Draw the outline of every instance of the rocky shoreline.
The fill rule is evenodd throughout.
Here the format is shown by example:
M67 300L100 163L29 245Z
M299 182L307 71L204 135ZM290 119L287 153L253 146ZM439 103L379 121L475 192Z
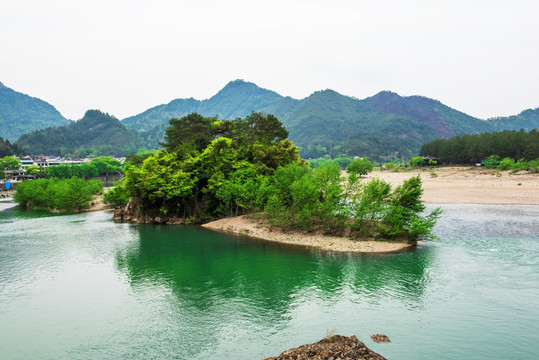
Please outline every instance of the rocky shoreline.
M154 216L146 214L142 214L139 210L138 204L134 201L130 200L126 206L122 207L117 207L114 211L113 217L113 221L118 223L125 222L145 224L159 224L178 225L182 225L190 223L190 221L184 217L172 216L158 215Z
M296 360L307 359L320 360L324 359L359 360L387 360L386 358L368 348L365 344L360 341L354 336L348 337L339 335L329 336L316 343L305 345L285 351L276 357L270 357L263 360Z

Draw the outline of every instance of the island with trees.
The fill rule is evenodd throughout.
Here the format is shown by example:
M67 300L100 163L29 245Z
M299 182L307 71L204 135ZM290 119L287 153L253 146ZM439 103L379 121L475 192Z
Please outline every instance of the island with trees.
M262 220L266 226L287 232L320 233L355 240L379 240L415 244L419 239L433 236L431 231L440 213L438 209L423 217L425 207L421 201L422 190L420 176L412 177L396 188L381 180L362 182L359 177L372 169L363 161L349 164L347 173L343 173L337 164L330 164L312 169L298 154L298 148L288 140L288 132L275 116L252 112L249 116L231 121L208 117L193 113L179 119L171 119L165 133L164 149L148 156L138 165L130 164L125 167L125 178L122 184L118 184L108 193L116 200L115 220L145 223L166 223L170 224L205 223L215 220L249 214L255 221Z

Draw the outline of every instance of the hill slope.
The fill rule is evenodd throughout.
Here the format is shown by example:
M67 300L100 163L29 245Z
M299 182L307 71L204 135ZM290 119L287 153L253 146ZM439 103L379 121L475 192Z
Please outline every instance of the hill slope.
M362 100L342 95L332 90L319 91L302 100L298 100L282 96L272 91L260 88L254 84L240 80L236 80L229 83L212 98L200 101L193 99L178 99L164 105L160 105L135 116L122 120L125 125L141 132L153 147L161 140L169 119L173 117L181 117L192 112L197 112L205 116L218 116L223 119L231 119L248 115L252 111L259 111L276 115L290 133L290 139L301 148L301 154L305 157L317 157L326 154L336 155L340 153L346 153L350 155L367 156L374 160L398 156L409 157L411 153L417 153L422 144L440 137L448 137L468 133L477 133L494 130L490 123L470 116L446 106L438 101L418 96L402 97L395 93L384 91L372 97Z
M20 147L24 148L28 153L33 154L59 155L64 156L68 154L79 156L85 156L86 154L124 156L137 151L142 145L141 139L136 132L127 128L116 118L97 110L88 110L82 119L65 126L54 128L49 128L22 135L16 143Z
M11 141L15 141L18 137L24 133L53 126L60 126L68 124L70 121L66 119L51 105L43 100L26 95L15 91L7 87L0 83L0 136Z
M493 126L496 131L507 130L518 130L523 129L527 131L530 131L534 129L539 129L539 108L534 109L529 109L523 111L517 115L506 117L500 117L488 119L488 123Z

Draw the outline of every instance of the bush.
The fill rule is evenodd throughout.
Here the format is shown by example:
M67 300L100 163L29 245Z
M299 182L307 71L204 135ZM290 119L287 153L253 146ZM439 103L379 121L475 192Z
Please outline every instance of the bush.
M50 210L65 211L70 211L79 210L90 205L91 201L95 195L103 192L103 186L101 182L97 180L92 180L86 181L76 177L68 179L42 179L22 182L17 186L17 190L14 196L14 200L20 205L25 206L30 209L46 208Z
M420 156L419 156L412 158L410 161L410 165L415 167L420 166L422 166L424 163L423 158Z
M422 189L420 176L412 177L392 191L391 185L382 180L376 179L362 185L354 172L349 176L347 188L343 186L344 180L337 165L331 165L310 169L296 165L291 165L275 171L270 188L270 194L265 210L266 215L271 224L286 229L300 228L307 231L322 229L327 233L341 233L346 227L350 227L354 234L383 239L399 239L406 238L414 244L421 237L433 237L432 230L442 210L437 209L425 217L421 216L426 207L421 201Z
M501 161L497 167L497 169L502 170L508 170L513 169L515 165L515 161L512 159L506 157L502 160Z
M113 206L118 207L118 206L123 207L128 203L129 199L129 194L126 188L121 184L117 182L114 187L105 193L103 198L104 202Z

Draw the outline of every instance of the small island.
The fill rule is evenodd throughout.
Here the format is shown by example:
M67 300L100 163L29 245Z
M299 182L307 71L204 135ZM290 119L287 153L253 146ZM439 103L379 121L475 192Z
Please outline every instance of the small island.
M414 246L418 240L434 236L431 231L441 213L440 208L424 215L425 205L421 202L422 190L421 176L413 176L394 187L384 180L376 179L365 181L363 176L372 170L372 164L366 159L353 159L344 173L337 163L311 168L299 155L298 148L288 140L288 133L276 117L255 112L245 118L232 121L221 121L194 113L179 119L171 119L165 134L164 149L148 156L137 166L126 166L124 183L109 191L108 196L117 199L119 207L115 210L114 220L120 222L173 224L205 224L209 228L252 236L264 239L334 251L373 252L395 252Z

